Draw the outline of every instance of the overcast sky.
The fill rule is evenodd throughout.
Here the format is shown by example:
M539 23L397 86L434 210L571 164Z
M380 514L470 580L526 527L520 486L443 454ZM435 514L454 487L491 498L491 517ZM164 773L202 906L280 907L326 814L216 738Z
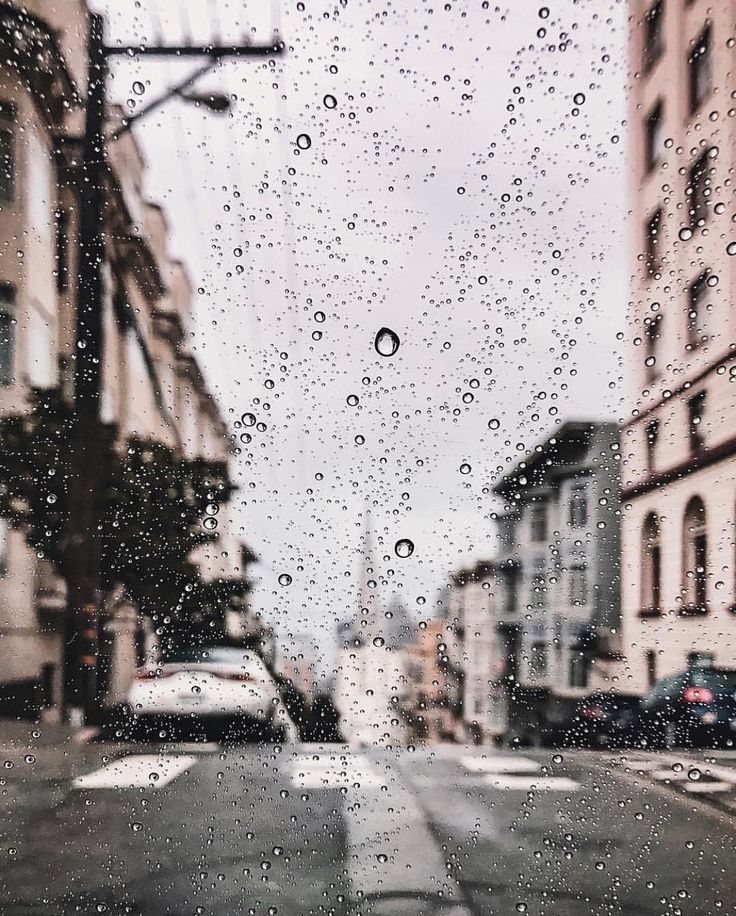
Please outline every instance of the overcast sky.
M567 417L622 417L620 350L628 281L623 250L625 125L624 4L610 0L496 3L401 0L278 0L272 5L216 0L101 0L95 5L109 12L108 40L202 39L265 40L279 26L289 49L279 61L244 60L225 65L201 85L235 94L231 115L218 117L174 101L136 131L149 163L148 193L170 212L174 251L186 261L198 290L196 351L231 423L252 412L267 428L241 447L238 516L244 535L261 557L260 584L252 602L284 632L312 630L327 646L337 621L354 610L363 501L373 508L383 597L400 591L415 616L426 616L449 571L494 551L489 485L500 472ZM193 67L191 63L123 63L115 70L111 96L126 105L143 104ZM375 333L386 325L401 341L395 356L383 357L374 350ZM397 538L411 538L416 550L408 560L393 553Z

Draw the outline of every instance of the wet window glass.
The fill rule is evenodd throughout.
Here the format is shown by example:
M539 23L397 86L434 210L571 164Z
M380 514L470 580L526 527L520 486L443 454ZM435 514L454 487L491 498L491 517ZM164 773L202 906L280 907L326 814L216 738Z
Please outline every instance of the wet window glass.
M8 916L98 914L113 916L710 916L735 912L736 776L736 27L732 0L563 0L501 4L490 0L0 0L0 911Z

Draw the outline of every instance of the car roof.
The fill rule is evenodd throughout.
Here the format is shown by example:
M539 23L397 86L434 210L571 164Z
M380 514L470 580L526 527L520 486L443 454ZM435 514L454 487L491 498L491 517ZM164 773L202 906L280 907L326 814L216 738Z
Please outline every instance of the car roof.
M203 664L212 663L216 664L247 665L263 666L264 662L256 653L234 647L193 647L167 653L161 661L165 664L180 664L184 663Z

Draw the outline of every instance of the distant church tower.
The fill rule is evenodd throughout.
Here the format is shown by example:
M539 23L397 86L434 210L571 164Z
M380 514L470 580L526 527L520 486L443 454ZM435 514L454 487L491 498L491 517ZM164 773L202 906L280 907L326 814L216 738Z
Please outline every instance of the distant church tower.
M360 562L355 615L338 627L337 668L335 683L335 702L341 717L341 729L347 742L357 746L382 746L400 743L403 730L401 726L395 698L401 687L403 671L403 656L389 645L386 638L386 623L378 590L378 576L374 559L375 545L370 511L366 502L363 514L364 522L360 548Z

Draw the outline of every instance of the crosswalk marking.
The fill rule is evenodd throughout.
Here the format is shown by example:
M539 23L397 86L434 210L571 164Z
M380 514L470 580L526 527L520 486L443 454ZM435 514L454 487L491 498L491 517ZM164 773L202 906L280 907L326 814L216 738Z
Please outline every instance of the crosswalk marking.
M311 755L305 754L296 757L291 766L291 785L302 788L346 788L355 787L359 789L370 787L380 787L386 781L376 767L362 754L333 754Z
M711 782L696 782L687 784L684 788L686 792L693 794L716 794L724 792L733 792L734 786L733 782L713 781Z
M527 757L500 754L484 756L464 756L459 759L465 769L479 775L483 784L498 790L521 791L574 791L580 788L580 784L569 778L541 773L541 763Z
M523 775L495 775L489 774L484 777L484 783L496 789L520 791L530 791L534 790L543 791L574 791L580 788L580 784L574 780L566 777Z
M174 755L159 754L155 755L132 755L121 758L97 770L76 778L72 786L77 789L134 788L158 789L168 784L191 767L199 758L189 755Z
M480 757L466 756L460 758L462 765L467 769L475 773L509 774L538 773L540 767L539 763L529 758L499 755L499 756Z

